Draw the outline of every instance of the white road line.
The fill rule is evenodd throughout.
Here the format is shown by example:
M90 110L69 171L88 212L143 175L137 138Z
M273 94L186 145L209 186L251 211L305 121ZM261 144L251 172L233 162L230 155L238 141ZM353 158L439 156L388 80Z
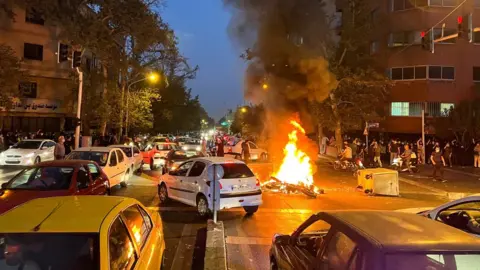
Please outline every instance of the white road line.
M315 211L308 209L283 209L265 208L261 208L257 211L261 213L276 213L297 214L307 214L314 213ZM147 207L148 209L152 211L169 212L181 211L190 212L195 212L197 211L195 207ZM220 210L223 212L245 212L243 208L231 208L233 209Z
M226 239L226 244L243 245L265 245L269 246L273 243L272 242L271 238L250 237L231 236L227 236Z
M184 266L185 260L186 246L187 244L186 237L191 237L192 235L192 226L191 224L187 224L185 225L184 225L181 237L176 250L172 264L171 269L184 269L183 264Z

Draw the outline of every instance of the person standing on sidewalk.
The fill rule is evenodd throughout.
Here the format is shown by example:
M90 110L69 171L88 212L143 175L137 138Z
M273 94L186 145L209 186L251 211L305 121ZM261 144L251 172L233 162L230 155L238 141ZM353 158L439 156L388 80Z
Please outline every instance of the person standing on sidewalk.
M59 135L58 142L55 146L54 150L54 154L55 160L63 160L65 156L65 148L64 144L65 140L64 136L60 136Z
M480 142L477 142L474 148L474 166L475 168L479 168L480 166Z
M437 146L431 156L430 159L434 167L433 174L433 181L437 181L437 171L439 171L440 175L440 179L442 182L446 182L446 181L443 177L444 172L443 168L445 165L445 161L443 156L440 150L440 148L441 147Z

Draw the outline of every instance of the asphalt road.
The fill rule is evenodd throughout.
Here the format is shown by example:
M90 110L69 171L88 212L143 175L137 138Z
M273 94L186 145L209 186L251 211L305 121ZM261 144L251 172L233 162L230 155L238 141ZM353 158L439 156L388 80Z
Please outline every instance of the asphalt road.
M315 178L316 184L327 192L316 199L310 199L302 195L289 195L265 192L263 197L264 203L256 214L247 217L242 209L233 209L220 212L218 216L219 220L224 222L227 247L228 265L230 269L269 269L268 251L272 237L275 233L290 233L313 213L324 210L343 209L397 209L414 207L435 206L442 203L446 200L436 196L423 189L402 183L400 187L401 197L385 197L369 196L355 190L356 181L350 173L333 171L327 163L320 163ZM157 194L156 183L160 173L145 169L144 173L139 176L135 175L126 188L117 188L113 191L114 195L133 197L140 201L152 211L159 211L162 217L167 248L166 257L167 269L203 269L204 250L206 234L206 221L199 218L196 214L194 208L175 202L160 206ZM272 169L270 164L256 164L251 167L257 175L261 178L269 175ZM8 179L7 175L13 175L14 169L0 169L0 181Z

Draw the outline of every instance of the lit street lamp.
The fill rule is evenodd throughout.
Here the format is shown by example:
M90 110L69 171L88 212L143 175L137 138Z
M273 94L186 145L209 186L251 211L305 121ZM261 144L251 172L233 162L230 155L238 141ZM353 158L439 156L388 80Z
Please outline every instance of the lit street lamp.
M241 113L246 113L247 112L247 108L246 107L242 107L240 110Z
M262 87L265 91L266 90L269 88L268 84L263 84Z
M128 136L129 115L129 99L130 87L135 84L143 81L147 80L151 83L154 84L158 82L160 78L160 76L158 73L152 72L145 77L141 79L134 81L128 85L127 89L126 112L126 113L125 134ZM166 77L165 80L168 87L168 82Z

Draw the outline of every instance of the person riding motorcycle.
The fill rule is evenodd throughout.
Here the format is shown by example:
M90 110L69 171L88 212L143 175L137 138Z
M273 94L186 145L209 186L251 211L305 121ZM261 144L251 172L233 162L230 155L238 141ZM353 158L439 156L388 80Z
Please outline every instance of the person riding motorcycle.
M340 155L340 161L349 162L351 162L353 157L353 152L352 148L347 144L349 143L345 141L344 144L344 148Z

